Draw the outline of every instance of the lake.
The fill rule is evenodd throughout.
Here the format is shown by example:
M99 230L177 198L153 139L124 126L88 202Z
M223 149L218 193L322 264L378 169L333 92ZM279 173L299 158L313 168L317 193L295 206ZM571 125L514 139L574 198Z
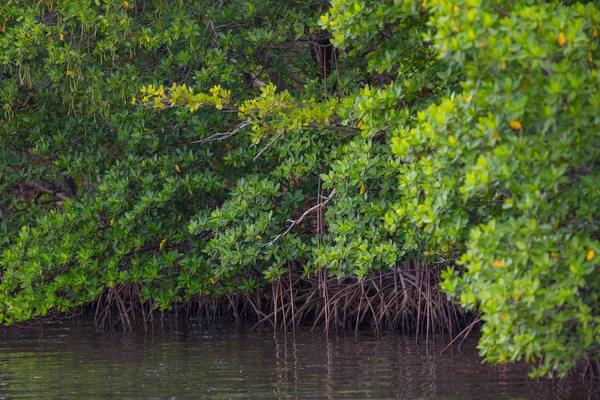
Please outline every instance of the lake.
M482 364L475 347L475 338L469 338L461 354L439 354L447 339L438 338L436 346L415 345L414 337L391 334L378 339L369 334L336 334L326 340L321 331L313 333L306 329L274 337L271 330L252 332L239 330L232 326L222 326L212 329L170 327L166 333L159 330L130 334L107 334L96 331L90 322L80 320L21 328L0 328L0 398L151 399L213 398L218 399L323 399L444 398L600 398L600 390L593 384L586 384L575 378L566 381L530 380L527 376L528 367L524 365L491 366Z

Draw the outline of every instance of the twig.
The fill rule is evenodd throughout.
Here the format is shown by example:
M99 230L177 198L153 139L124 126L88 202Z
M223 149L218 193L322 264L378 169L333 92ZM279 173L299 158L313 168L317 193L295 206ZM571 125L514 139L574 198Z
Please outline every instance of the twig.
M320 126L316 123L310 123L305 127L312 128L320 128L328 130L346 132L344 133L349 133L353 135L357 135L359 131L359 130L353 127L346 126L328 125Z
M217 133L207 138L191 142L191 144L205 143L209 141L212 141L223 140L233 136L239 132L240 130L249 125L251 125L251 121L245 121L241 123L233 130L234 131Z
M509 18L510 18L510 14L508 12L501 8L497 6L493 5L490 6L490 7L499 13Z
M211 20L210 19L207 23L205 28L211 31L213 38L213 39L216 43L218 39L218 34L215 27L214 22Z
M253 159L253 161L256 161L261 154L265 151L278 139L285 134L285 130L284 130L281 132L276 136L261 150L259 152Z
M289 233L292 228L304 220L310 213L323 207L328 203L334 198L337 190L333 189L327 198L322 202L312 207L307 210L296 220L287 220L292 223L286 230L286 231L278 235L271 241L265 244L264 247L269 247L273 245L275 241L277 241L280 237L285 235Z

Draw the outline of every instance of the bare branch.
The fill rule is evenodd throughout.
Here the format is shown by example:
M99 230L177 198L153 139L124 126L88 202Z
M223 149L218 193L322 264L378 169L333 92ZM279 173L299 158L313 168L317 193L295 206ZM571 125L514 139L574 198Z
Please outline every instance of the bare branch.
M191 144L205 143L211 141L218 141L226 139L233 136L246 126L251 125L251 121L244 121L237 126L234 130L227 132L223 132L214 134L209 137L199 140L191 142Z
M213 35L213 38L216 43L218 39L218 34L215 27L214 22L211 20L209 20L206 25L206 29L210 30Z
M281 132L276 136L261 150L259 152L253 159L253 161L256 161L261 154L266 150L278 139L285 134L285 130L284 130Z
M337 131L348 133L354 136L358 135L359 131L359 129L352 127L348 126L328 125L319 126L319 124L314 122L306 125L307 128L319 128L328 130Z
M308 215L317 210L324 207L327 204L334 198L336 194L336 190L334 188L326 199L322 202L310 208L303 213L298 219L294 220L287 220L292 223L286 230L286 231L278 235L271 241L264 245L264 247L269 247L273 245L279 238L289 233L293 227L297 225L305 219Z
M53 196L53 198L57 199L64 202L67 198L64 194L60 192L54 191L37 182L30 181L22 184L22 192L29 192L49 194Z
M490 6L490 7L499 13L509 18L510 18L510 14L505 10L497 6L493 5Z

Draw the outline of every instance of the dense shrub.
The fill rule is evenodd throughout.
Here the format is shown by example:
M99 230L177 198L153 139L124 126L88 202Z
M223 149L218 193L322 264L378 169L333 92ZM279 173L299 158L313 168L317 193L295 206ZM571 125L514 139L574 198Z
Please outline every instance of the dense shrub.
M200 295L223 296L251 292L292 273L365 279L392 269L410 273L416 259L429 273L445 265L443 289L468 309L479 312L485 322L480 347L489 362L524 360L538 365L536 374L564 374L579 359L597 360L600 343L598 266L600 202L598 36L600 13L593 3L442 1L381 1L337 0L332 2L218 1L107 0L31 1L8 1L0 7L0 97L3 107L0 135L1 247L0 319L5 325L76 307L107 297L124 310L122 287L153 309L163 310Z

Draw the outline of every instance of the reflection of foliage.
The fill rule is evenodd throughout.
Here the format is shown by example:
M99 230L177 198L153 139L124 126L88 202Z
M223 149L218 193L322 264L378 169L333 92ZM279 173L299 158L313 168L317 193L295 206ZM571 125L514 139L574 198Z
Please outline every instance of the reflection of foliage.
M0 286L0 316L5 324L72 308L103 297L123 311L136 299L160 311L202 294L217 296L251 292L292 272L369 278L414 259L438 265L460 260L456 268L445 273L444 289L458 298L465 307L481 311L486 322L480 348L490 361L541 360L539 373L565 372L578 359L597 356L599 344L597 260L599 190L598 185L597 73L599 14L593 4L565 6L519 2L484 4L480 1L366 2L355 0L334 0L328 13L324 2L237 1L233 2L93 1L22 1L0 5L0 59L2 115L0 158L4 163L0 180L5 198L0 223L2 282ZM79 188L75 198L50 193L22 205L23 188L33 183L46 187L63 175L73 177ZM326 28L338 50L327 48Z

